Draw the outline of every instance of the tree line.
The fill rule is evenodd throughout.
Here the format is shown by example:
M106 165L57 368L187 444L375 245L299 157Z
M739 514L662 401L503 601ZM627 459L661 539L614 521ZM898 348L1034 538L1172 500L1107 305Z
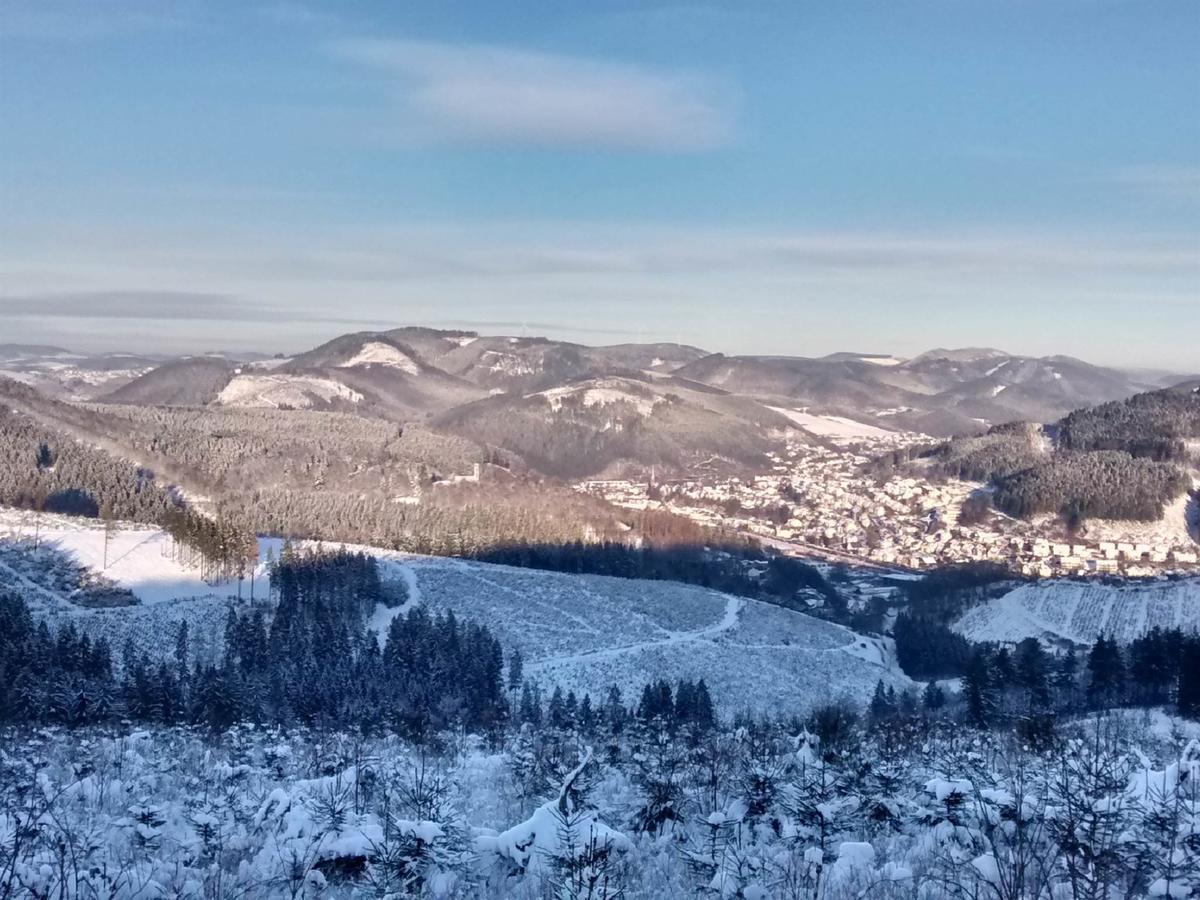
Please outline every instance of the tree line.
M502 647L485 626L457 619L452 613L432 614L420 606L394 616L383 640L365 624L378 603L396 601L381 589L374 560L358 553L295 554L289 548L275 565L271 581L278 605L269 622L260 609L230 610L225 627L224 654L219 665L193 660L186 623L177 626L173 657L157 664L131 644L120 649L119 659L103 639L93 642L69 624L52 634L44 622L34 623L22 598L10 593L0 596L0 721L25 723L52 722L74 725L113 721L125 716L145 723L198 724L219 729L243 722L391 730L414 738L456 724L481 731L497 726L507 718Z
M811 591L823 598L825 615L845 619L845 599L818 569L795 558L765 553L760 547L737 541L713 546L702 543L661 546L647 543L637 546L617 541L586 542L578 540L559 544L500 546L479 552L472 557L485 562L553 571L653 580L672 580L771 602L787 607L813 611L799 596L802 591Z

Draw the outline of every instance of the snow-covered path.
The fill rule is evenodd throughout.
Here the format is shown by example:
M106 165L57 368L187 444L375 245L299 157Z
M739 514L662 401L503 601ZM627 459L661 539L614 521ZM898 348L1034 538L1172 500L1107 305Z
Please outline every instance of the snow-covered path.
M406 586L406 601L397 611L405 614L410 610L422 602L422 594L417 574L413 566L407 563L398 563L397 568Z
M390 560L391 566L400 576L406 587L406 598L403 604L390 607L378 602L366 624L376 635L381 649L386 641L387 634L393 620L398 616L405 615L422 602L422 594L416 572L410 563L397 560Z
M368 553L380 562L380 577L399 605L377 604L368 624L382 643L394 619L420 604L489 626L506 653L521 652L527 672L545 693L557 687L598 698L614 686L631 698L650 680L705 679L725 711L801 710L845 695L867 700L879 678L900 690L908 685L888 650L841 627L792 610L687 584L536 570L350 545L346 549ZM48 620L73 622L116 647L130 641L156 659L171 648L164 639L186 621L200 657L219 660L229 602L236 597L236 584L204 584L197 570L184 567L158 530L124 523L111 535L105 577L132 591L142 602L133 607L84 609L61 595L64 588L30 570L22 539L29 517L0 510L0 529L11 519L13 560L0 555L0 582L18 586ZM39 521L48 552L61 554L92 573L104 568L104 530L98 522L45 515ZM266 573L264 560L278 559L283 543L275 538L261 538L259 572Z
M580 653L546 658L530 664L527 669L533 672L545 667L568 663L586 662L616 657L625 654L657 649L698 641L710 641L721 633L730 631L738 625L740 613L746 601L740 597L728 596L723 617L716 623L701 630L690 632L668 632L668 636L660 640L652 640Z

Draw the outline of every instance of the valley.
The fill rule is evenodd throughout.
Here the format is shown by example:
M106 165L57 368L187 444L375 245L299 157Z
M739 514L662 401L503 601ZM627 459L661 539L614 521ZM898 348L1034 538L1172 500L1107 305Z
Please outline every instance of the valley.
M60 349L11 346L5 352L9 382L0 375L0 398L26 421L153 470L208 511L255 532L455 553L492 539L475 533L482 527L511 541L620 540L638 537L635 518L650 512L686 521L703 531L748 537L791 553L913 571L966 562L998 563L1019 576L1050 577L1123 575L1130 578L1189 571L1198 565L1196 418L1186 419L1187 390L1141 392L1143 374L1123 375L1062 357L1028 360L995 349L933 350L909 360L840 353L825 358L728 357L673 343L592 347L544 339L420 328L347 334L291 357L232 359L223 356L168 358L107 393L79 402L65 381L51 391L44 386L71 360L69 381L79 367L112 365L109 357L93 358ZM1178 436L1144 448L1144 439L1119 436L1135 455L1117 478L1158 477L1166 499L1136 495L1107 518L1101 502L1062 496L1064 478L1094 481L1098 474L1077 475L1078 464L1104 460L1104 452L1083 446L1106 417L1155 415L1138 407L1116 414L1130 398L1177 397L1188 424ZM958 417L966 432L946 441L938 422ZM1021 427L1008 420L1019 413L1043 416ZM1091 504L1072 516L1060 513L1073 504ZM1156 462L1165 452L1182 465Z
M62 791L27 813L5 786L33 776L18 756L0 747L0 862L29 886L61 882L42 862L97 821L108 830L82 857L98 861L74 880L134 899L130 874L170 894L179 872L215 897L232 887L249 897L357 895L366 883L431 878L428 896L506 897L576 869L626 880L625 861L666 892L756 897L757 884L827 885L828 896L903 899L949 881L983 891L1007 850L947 858L947 821L998 822L1026 770L1044 772L1039 811L1086 787L1049 778L1096 746L1104 761L1138 759L1091 793L1138 836L1176 820L1146 785L1193 757L1200 702L1200 573L1194 524L1200 394L1103 376L1086 382L1068 360L1026 361L993 351L938 351L913 360L840 354L826 360L728 359L678 345L600 347L419 329L347 335L290 358L180 357L82 389L79 375L24 356L0 390L0 729L39 758L38 778ZM29 849L2 841L6 821L54 815ZM1042 417L1022 424L983 396L1013 398ZM1045 829L1038 851L1066 858L1072 847ZM583 827L606 841L593 857L576 852ZM1101 404L1061 411L1087 383ZM727 852L738 840L755 863L744 871ZM119 771L158 772L153 783L109 778ZM100 767L77 778L70 758ZM815 828L840 838L823 850Z

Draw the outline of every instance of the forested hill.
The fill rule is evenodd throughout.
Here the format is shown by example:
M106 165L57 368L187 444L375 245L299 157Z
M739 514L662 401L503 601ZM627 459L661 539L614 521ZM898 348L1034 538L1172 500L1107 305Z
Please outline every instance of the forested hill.
M1078 410L1046 428L1020 422L992 427L985 435L961 437L930 447L917 448L889 457L885 463L915 461L921 468L936 475L989 482L994 488L993 501L1001 511L1019 517L1058 512L1076 523L1089 518L1151 521L1162 517L1164 506L1191 488L1193 471L1200 465L1200 390L1188 387L1147 392L1124 400Z
M1189 447L1188 442L1200 440L1200 386L1189 389L1170 389L1140 394L1120 402L1107 403L1071 413L1059 423L1058 439L1061 447L1076 450L1121 450L1133 456L1162 460L1185 460L1196 455L1194 447Z

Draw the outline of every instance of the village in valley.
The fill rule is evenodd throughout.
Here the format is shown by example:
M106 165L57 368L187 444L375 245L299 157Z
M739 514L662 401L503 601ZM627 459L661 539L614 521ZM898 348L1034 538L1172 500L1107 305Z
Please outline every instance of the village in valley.
M1200 557L1193 537L1155 532L1117 536L1102 528L1071 536L1052 516L1028 522L991 510L969 522L959 520L964 501L987 488L979 483L948 479L929 480L900 470L883 474L871 470L871 462L883 453L923 439L920 435L894 433L883 436L855 435L852 440L826 440L821 447L791 441L782 453L773 454L770 472L738 476L704 473L676 479L616 479L582 481L575 488L631 510L662 508L707 526L750 534L785 552L889 569L923 570L949 564L984 561L1003 565L1021 575L1043 578L1059 576L1118 576L1141 577L1196 570Z

